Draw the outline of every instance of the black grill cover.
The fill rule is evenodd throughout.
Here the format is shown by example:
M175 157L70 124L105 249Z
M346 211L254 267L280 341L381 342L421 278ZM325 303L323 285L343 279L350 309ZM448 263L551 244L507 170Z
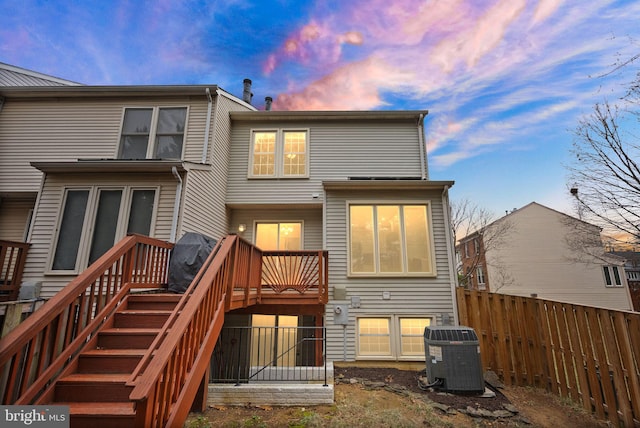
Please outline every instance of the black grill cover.
M216 240L201 234L190 232L186 232L176 243L172 252L169 264L169 269L168 290L175 293L184 293L189 286L216 244Z

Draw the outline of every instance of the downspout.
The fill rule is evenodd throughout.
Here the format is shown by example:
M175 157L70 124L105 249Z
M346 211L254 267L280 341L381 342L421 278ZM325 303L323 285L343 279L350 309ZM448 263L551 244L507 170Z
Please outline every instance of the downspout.
M417 129L418 127L419 145L420 160L421 170L421 180L428 180L427 174L426 159L426 145L424 141L423 124L425 114L420 114Z
M449 272L452 279L451 284L452 299L454 315L454 325L458 325L459 323L457 297L457 292L458 282L457 273L455 267L455 250L452 254L452 247L453 249L452 240L453 240L451 227L449 203L448 192L449 186L445 184L442 195L442 200L446 231L447 250L449 261Z
M204 90L208 99L207 115L205 129L205 134L204 139L202 160L201 163L205 164L207 160L208 149L210 133L211 118L211 114L213 101L211 95L210 90L208 87ZM217 109L217 102L216 104L216 111Z
M176 169L175 165L172 169L172 175L176 178L177 182L175 199L174 204L174 208L172 224L171 229L170 242L175 242L176 238L178 222L178 217L180 209L181 197L183 181Z

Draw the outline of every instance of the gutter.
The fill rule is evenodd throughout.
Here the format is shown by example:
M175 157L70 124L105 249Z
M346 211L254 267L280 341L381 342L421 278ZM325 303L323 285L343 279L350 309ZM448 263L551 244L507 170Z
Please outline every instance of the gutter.
M453 246L452 241L452 234L450 218L450 214L448 192L450 186L445 186L443 190L442 197L443 208L445 223L445 234L447 245L447 250L449 261L449 268L451 279L451 290L452 296L454 325L459 325L457 294L458 280L455 268L455 251L452 253Z
M418 120L418 125L419 147L420 159L421 173L421 177L423 181L428 179L427 175L426 158L426 145L424 141L423 123L425 115L421 113Z
M211 96L210 89L207 87L205 90L206 95L208 100L207 115L205 130L202 159L201 163L205 164L207 160L208 148L210 136L211 114L213 101ZM217 112L217 102L216 104L216 114Z
M174 204L173 221L172 219L171 233L169 241L175 243L176 239L178 221L178 217L180 208L181 196L182 191L183 181L178 172L176 167L172 167L172 175L176 178L177 182L176 192Z

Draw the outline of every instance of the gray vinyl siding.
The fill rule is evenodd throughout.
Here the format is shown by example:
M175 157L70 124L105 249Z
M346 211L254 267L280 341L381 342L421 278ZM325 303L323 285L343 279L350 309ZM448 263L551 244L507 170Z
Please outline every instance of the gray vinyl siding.
M323 191L322 180L343 180L349 177L421 177L418 135L417 125L411 122L389 121L302 121L277 123L271 122L267 123L238 121L234 124L231 139L231 153L229 168L227 204L258 203L317 203L318 199L313 199L314 194L322 195ZM250 163L251 129L309 129L309 178L289 179L248 179L248 167Z
M325 319L328 340L327 353L330 359L340 360L344 359L343 333L347 338L346 355L347 360L356 360L356 319L360 316L416 316L432 318L434 323L442 323L442 314L447 314L452 320L454 310L449 262L449 256L447 250L446 230L441 191L356 191L342 192L332 191L327 194L326 225L326 248L329 252L329 287L330 292ZM347 217L347 202L364 201L370 203L395 202L399 203L416 202L431 202L431 223L435 253L437 277L378 277L358 278L348 277L347 262L348 227L346 223ZM349 304L352 296L360 296L361 304L360 308L349 308L349 323L346 329L334 323L333 311L336 304ZM346 300L334 301L334 291L336 287L346 287ZM390 300L384 300L382 296L383 291L390 292Z
M140 98L60 99L7 99L0 115L0 192L38 192L42 173L29 165L32 161L73 161L79 159L112 159L117 157L121 123L124 107L155 106L189 106L189 111L184 146L184 160L201 163L204 140L204 131L207 107L207 102L204 93L202 99L185 97Z
M255 242L254 235L254 228L255 222L282 221L303 221L303 250L322 250L322 209L302 209L298 208L284 209L272 209L262 208L263 209L240 210L232 210L231 217L230 232L237 233L239 224L244 224L248 227L244 233L238 233L241 237L252 243Z
M81 188L89 183L94 186L127 186L159 188L158 203L156 209L155 222L152 226L151 236L164 240L168 240L170 236L176 187L176 182L171 174L105 174L100 176L83 174L49 175L44 185L34 217L31 238L31 246L25 268L24 281L31 283L42 282L41 297L48 298L52 296L73 279L75 275L61 275L48 273L50 256L54 243L65 188L70 187Z
M25 238L25 232L29 222L30 212L34 208L35 198L31 199L3 199L0 200L0 240L6 240L24 242Z

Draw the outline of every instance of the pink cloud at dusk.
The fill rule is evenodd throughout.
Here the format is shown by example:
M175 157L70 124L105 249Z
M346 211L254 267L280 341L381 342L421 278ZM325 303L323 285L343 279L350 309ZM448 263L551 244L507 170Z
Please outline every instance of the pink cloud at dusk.
M562 4L563 0L540 0L534 14L533 23L536 24L546 19L554 13L559 7Z

